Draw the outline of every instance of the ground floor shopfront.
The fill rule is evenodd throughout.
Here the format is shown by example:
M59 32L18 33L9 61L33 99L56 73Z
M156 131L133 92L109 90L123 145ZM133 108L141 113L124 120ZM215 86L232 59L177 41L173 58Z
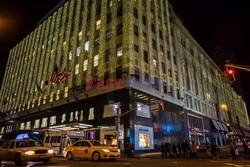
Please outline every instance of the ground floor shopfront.
M131 142L134 146L136 152L155 151L160 151L162 142L176 143L180 143L185 139L195 141L199 145L216 137L217 144L224 143L222 137L222 131L214 131L212 126L211 119L185 110L180 106L152 95L133 89L122 89L115 91L62 105L57 107L53 107L47 110L35 112L15 119L11 123L10 121L0 124L1 133L17 130L39 130L51 135L48 143L52 141L56 147L62 142L60 135L66 135L71 136L73 142L77 138L82 138L92 140L99 140L108 145L115 146L119 145L122 150L126 142ZM131 112L121 117L121 125L119 129L119 134L117 134L116 116L114 111L117 107L121 107L121 113L126 113L129 109ZM152 104L157 104L162 100L165 108L156 110L151 109ZM63 148L59 147L59 153ZM63 141L65 147L67 142Z

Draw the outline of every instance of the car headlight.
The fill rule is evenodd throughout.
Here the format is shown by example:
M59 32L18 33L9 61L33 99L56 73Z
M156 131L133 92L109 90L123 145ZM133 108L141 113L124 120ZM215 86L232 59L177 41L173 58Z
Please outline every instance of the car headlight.
M102 149L103 151L107 153L107 152L111 152L107 149Z
M23 154L28 155L34 155L36 153L33 151L27 151Z
M55 151L51 149L49 150L48 151L49 154L53 154L54 152Z

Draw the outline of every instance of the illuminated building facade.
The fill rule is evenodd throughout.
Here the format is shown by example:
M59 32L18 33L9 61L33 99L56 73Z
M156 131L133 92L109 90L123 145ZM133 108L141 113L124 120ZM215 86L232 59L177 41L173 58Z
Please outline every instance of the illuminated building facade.
M120 137L121 147L125 141L130 141L135 145L135 149L139 151L160 149L161 142L180 142L184 139L191 139L200 143L215 137L220 144L226 136L219 135L229 133L225 123L236 124L236 114L241 121L241 126L245 127L248 123L245 104L230 87L222 82L218 68L187 31L173 11L171 6L164 0L70 0L62 3L50 13L48 17L41 22L35 30L11 50L1 90L2 112L6 113L4 118L14 120L15 124L1 122L1 133L22 129L46 129L69 130L84 129L85 137L91 139L99 139L107 143L116 144L112 139L116 137L115 117L114 110L119 105L122 113L132 109L133 111L121 118ZM68 66L71 70L71 74L57 84L50 82L53 72L62 72ZM152 111L151 104L164 101L164 110ZM215 127L214 133L211 126L222 126L221 128Z

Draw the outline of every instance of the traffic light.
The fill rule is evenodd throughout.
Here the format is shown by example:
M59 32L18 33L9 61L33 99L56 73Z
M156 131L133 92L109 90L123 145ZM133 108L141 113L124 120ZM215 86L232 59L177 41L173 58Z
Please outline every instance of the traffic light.
M226 73L228 78L229 79L231 83L235 81L235 70L233 69L227 69Z
M162 100L159 104L159 108L160 110L164 110L164 102Z

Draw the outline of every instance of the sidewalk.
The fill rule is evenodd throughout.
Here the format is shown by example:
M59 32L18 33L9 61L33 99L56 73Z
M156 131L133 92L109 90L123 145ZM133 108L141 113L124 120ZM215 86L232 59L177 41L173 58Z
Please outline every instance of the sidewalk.
M134 155L135 158L148 158L161 159L162 157L162 156L161 152L153 152L151 153L143 153ZM231 159L231 156L230 151L228 147L224 147L220 148L219 160L220 159ZM209 154L208 156L207 152L197 152L197 157L203 159L210 159ZM244 159L243 149L241 148L239 148L240 154L239 158L242 159Z

